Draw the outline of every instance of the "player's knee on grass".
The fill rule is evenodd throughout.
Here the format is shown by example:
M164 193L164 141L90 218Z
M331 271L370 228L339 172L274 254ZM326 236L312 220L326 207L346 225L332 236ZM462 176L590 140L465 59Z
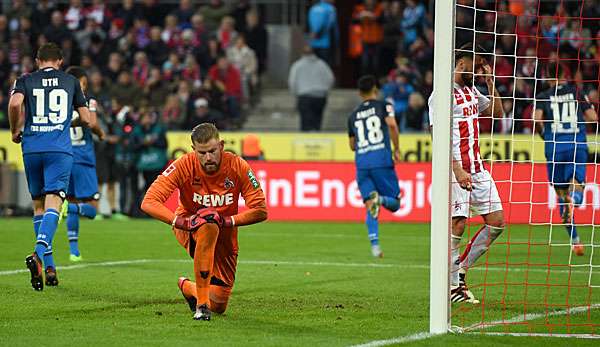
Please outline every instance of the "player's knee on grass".
M225 312L228 304L228 300L231 294L231 288L229 287L211 285L210 290L209 299L210 297L210 310L215 313L222 314Z

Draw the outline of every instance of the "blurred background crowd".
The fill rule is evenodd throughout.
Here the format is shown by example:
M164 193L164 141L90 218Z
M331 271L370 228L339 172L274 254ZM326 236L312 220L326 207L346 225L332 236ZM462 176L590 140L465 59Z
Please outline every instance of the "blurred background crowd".
M261 105L267 72L283 63L270 56L269 41L277 29L266 25L265 13L275 1L229 0L180 1L130 0L104 2L100 0L40 1L11 0L2 2L0 17L0 128L8 128L7 103L9 91L16 78L35 69L35 52L40 45L49 41L58 43L63 48L64 66L79 65L86 69L89 79L88 94L97 100L99 117L108 134L107 141L97 144L99 180L107 185L112 206L135 206L144 185L137 178L149 183L166 164L166 133L172 130L188 130L200 122L214 122L221 130L243 130L251 111ZM328 94L334 89L353 88L359 75L374 74L380 81L381 97L393 103L397 122L402 132L425 132L428 128L428 98L433 88L433 0L294 0L281 7L285 17L293 6L303 14L294 26L300 27L305 44L286 46L292 58L302 55L291 67L287 78L289 93L296 97L296 109L300 116L299 130L320 131ZM581 97L598 106L598 78L600 66L600 7L596 1L524 0L458 0L456 16L456 46L472 41L494 69L496 84L503 99L505 118L501 120L481 119L481 132L532 132L532 102L545 77L543 65L559 59L569 78L580 87ZM121 193L115 195L113 183L118 181ZM489 93L483 83L476 86L485 94ZM338 114L341 120L348 114ZM113 201L119 195L122 202Z

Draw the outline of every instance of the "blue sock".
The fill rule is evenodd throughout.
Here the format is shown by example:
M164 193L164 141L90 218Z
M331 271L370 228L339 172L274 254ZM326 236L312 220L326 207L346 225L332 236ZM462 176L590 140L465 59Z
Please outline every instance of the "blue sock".
M567 232L569 236L574 243L579 243L579 238L578 234L576 230L576 226L574 224L570 224L565 226Z
M34 230L36 238L39 231L39 228L41 224L42 218L43 220L43 215L35 215L37 216L33 216L33 222Z
M54 209L49 209L44 213L43 218L38 231L36 244L35 251L40 259L43 259L46 252L51 246L52 240L54 235L56 231L57 226L59 217L59 213Z
M584 192L575 190L571 193L571 197L575 206L579 206L582 204L583 200L583 193Z
M368 231L368 235L370 242L372 246L377 245L379 244L378 233L379 235L378 224L378 220L372 217L370 213L367 210L367 216L366 223Z
M67 216L67 222L66 220L67 230L67 235L70 249L70 253L79 257L80 253L78 247L79 223L79 216L77 213L73 213L69 212Z
M90 219L94 219L96 216L97 212L96 208L92 205L87 203L69 203L68 208L68 213L76 213L82 216L86 217Z
M56 268L53 257L52 243L51 242L49 246L44 253L43 263L44 263L45 268L53 267L55 270Z
M388 210L392 212L396 212L400 207L400 200L397 198L390 197L386 196L380 196L381 202L382 205Z

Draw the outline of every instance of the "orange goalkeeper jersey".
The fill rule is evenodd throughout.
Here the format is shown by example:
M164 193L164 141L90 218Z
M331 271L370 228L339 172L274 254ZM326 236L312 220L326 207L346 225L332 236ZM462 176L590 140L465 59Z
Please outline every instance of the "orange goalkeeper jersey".
M177 188L180 192L179 205L175 213L179 215L189 215L193 214L202 207L211 207L225 217L232 216L234 227L258 222L266 219L266 204L264 194L257 179L247 162L238 156L229 152L223 152L220 168L217 172L211 175L204 172L195 153L191 152L181 157L171 164L155 181L148 190L142 204L142 209L154 217L170 224L174 218L174 214L164 206L165 202ZM241 195L244 199L248 210L238 214L238 200Z

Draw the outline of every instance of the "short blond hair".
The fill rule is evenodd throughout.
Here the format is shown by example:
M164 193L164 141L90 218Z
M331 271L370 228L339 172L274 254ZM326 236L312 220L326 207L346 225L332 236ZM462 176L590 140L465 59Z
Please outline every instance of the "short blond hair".
M201 144L208 143L212 139L220 140L220 139L218 130L214 124L210 123L201 123L193 128L191 136L192 143L196 143Z

